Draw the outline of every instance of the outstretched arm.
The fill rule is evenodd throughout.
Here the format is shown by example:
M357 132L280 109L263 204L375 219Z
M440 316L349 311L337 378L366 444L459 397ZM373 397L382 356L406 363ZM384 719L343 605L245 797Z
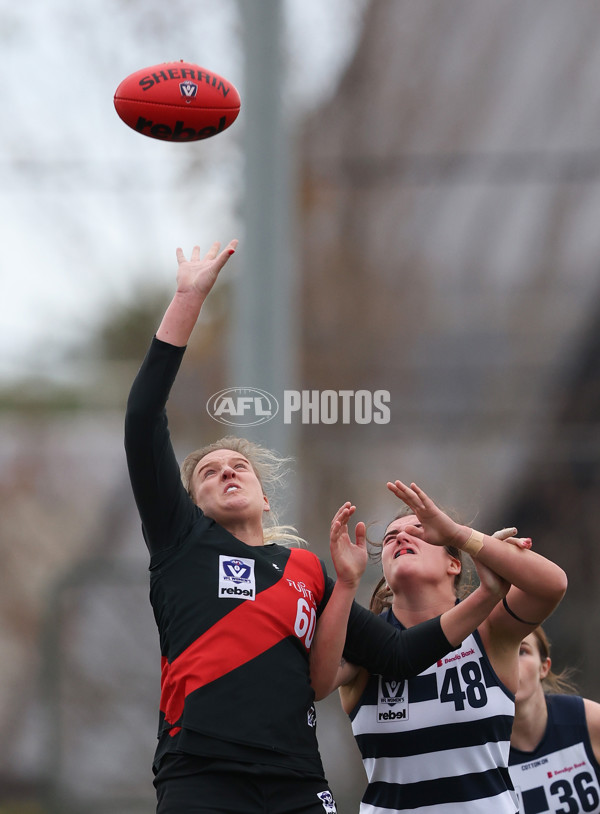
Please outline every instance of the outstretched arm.
M183 356L185 347L199 314L201 306L212 287L221 269L237 245L237 241L232 241L224 252L219 253L219 243L214 245L203 260L198 247L193 250L190 261L186 261L181 250L176 251L179 264L177 278L177 290L131 388L127 404L125 423L125 446L131 483L143 526L145 539L151 554L173 546L195 516L190 499L182 485L178 462L172 447L167 423L166 404Z
M404 645L410 653L408 667L397 666L389 667L364 659L359 667L355 662L342 659L335 678L335 686L340 687L340 696L343 709L348 715L358 702L366 685L369 673L380 674L399 679L410 678L428 667L447 653L456 648L463 639L481 625L509 588L508 584L484 566L475 563L481 584L470 596L441 616L403 631L394 630L391 625L384 622L385 626L396 634L404 637ZM390 657L401 644L399 639L389 639ZM373 620L379 624L382 620L372 616ZM436 626L443 636L439 640ZM369 636L373 638L378 631L374 630Z
M181 248L176 251L178 264L176 292L164 315L156 334L157 339L175 346L181 347L186 346L198 318L202 306L217 279L219 273L229 258L235 251L238 241L233 239L224 250L220 251L220 243L214 243L203 259L200 255L200 248L195 246L188 261L185 257Z
M343 659L339 664L335 677L330 686L322 691L321 698L341 685L350 683L356 676L360 666L370 673L382 675L400 680L414 677L453 650L488 617L505 593L507 585L489 572L491 578L482 579L480 586L464 600L440 616L427 620L407 629L400 630L354 602L350 616Z
M323 698L337 686L336 677L342 656L349 614L359 583L367 564L366 533L365 523L359 522L356 527L356 544L353 544L348 531L348 522L356 507L347 502L338 511L332 521L330 533L330 551L336 572L337 578L333 591L319 619L310 653L310 674L316 700Z
M504 603L496 610L491 621L496 631L508 641L519 643L524 636L551 614L563 597L567 586L567 578L564 570L551 561L527 548L527 541L520 545L507 545L504 540L472 530L467 526L457 523L447 515L413 482L410 487L398 480L388 484L388 488L409 506L420 521L420 525L406 528L406 532L435 545L450 545L471 553L474 558L512 585Z
M355 509L348 502L335 515L331 530L332 555L335 563L334 546L352 555L354 572L355 583L343 586L337 564L339 595L330 609L333 594L319 621L311 651L311 682L318 700L355 677L360 666L371 672L401 679L415 676L452 650L469 634L483 622L507 591L509 585L483 566L479 566L480 586L465 600L442 615L405 630L399 630L352 601L360 576L357 563L363 559L362 570L366 559L364 524L360 523L356 527L357 545L353 547L347 531L347 521Z

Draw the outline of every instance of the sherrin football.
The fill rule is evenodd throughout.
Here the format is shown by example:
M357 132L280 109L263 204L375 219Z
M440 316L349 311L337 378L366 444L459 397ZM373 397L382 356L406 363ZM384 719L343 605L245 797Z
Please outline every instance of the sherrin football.
M114 95L114 104L119 117L133 130L151 138L175 142L190 142L208 138L224 131L234 122L240 111L240 96L235 87L224 78L200 66L182 61L164 63L137 71L131 74L120 83Z

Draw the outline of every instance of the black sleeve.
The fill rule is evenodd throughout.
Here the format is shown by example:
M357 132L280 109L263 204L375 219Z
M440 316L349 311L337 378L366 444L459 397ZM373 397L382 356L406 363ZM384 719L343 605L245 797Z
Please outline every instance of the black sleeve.
M448 641L442 629L439 616L404 630L399 630L355 602L349 616L344 654L345 660L363 667L373 674L399 679L414 677L455 648Z
M132 386L128 399L125 421L125 448L131 484L143 527L146 542L152 554L176 544L181 536L185 527L193 522L195 507L186 492L181 481L179 465L172 447L167 421L166 406L170 391L182 360L185 348L176 347L154 338Z

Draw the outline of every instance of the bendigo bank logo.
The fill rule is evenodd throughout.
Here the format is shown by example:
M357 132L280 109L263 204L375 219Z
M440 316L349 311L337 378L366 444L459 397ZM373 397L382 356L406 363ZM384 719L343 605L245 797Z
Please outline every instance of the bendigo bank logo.
M265 423L275 417L279 410L279 405L275 397L266 391L255 388L228 388L215 393L208 401L206 407L207 411L212 418L221 423L231 426L252 426Z

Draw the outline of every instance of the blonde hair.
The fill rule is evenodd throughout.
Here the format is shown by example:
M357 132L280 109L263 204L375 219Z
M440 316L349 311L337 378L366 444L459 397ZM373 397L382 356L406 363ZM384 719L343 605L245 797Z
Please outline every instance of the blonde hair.
M460 572L454 576L454 590L457 597L462 599L472 591L474 587L472 577L472 572L466 569L461 550L453 546L443 546L450 557L457 559L461 565ZM386 579L383 575L374 588L369 605L370 610L377 615L391 607L393 600L393 592L387 584ZM375 541L368 539L370 545L374 551L370 550L370 558L376 562L381 562L381 553L383 545L383 539ZM386 529L393 521L415 514L409 507L405 506L387 525Z
M570 694L577 694L577 689L572 679L574 672L574 668L565 668L558 674L550 670L542 681L542 686L545 693ZM545 661L550 658L551 645L549 639L542 626L539 626L532 632L535 637L536 644L541 661Z
M181 470L182 483L193 500L192 478L198 462L208 454L223 449L227 449L238 453L248 460L261 485L263 492L268 497L270 508L263 530L263 543L278 542L283 544L303 546L307 544L293 526L279 524L277 509L273 507L274 502L273 495L278 487L283 487L288 470L288 465L292 459L280 456L275 452L255 442L234 436L226 436L189 454L182 463Z

